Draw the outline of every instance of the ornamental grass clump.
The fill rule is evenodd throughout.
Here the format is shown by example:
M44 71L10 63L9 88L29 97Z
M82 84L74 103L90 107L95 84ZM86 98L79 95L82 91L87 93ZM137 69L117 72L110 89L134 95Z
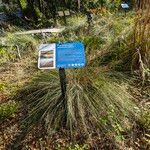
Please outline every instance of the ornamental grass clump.
M132 70L139 70L139 73L143 81L143 85L144 84L146 80L147 81L150 76L150 1L146 0L140 3L140 8L137 12L137 16L135 20L135 22L133 38L132 44L129 46L133 49L131 51L132 57Z
M19 99L23 100L28 111L27 115L23 122L26 128L31 129L35 125L39 124L40 122L44 125L47 132L50 135L55 132L64 128L70 132L71 138L75 135L72 133L77 133L82 135L86 135L86 137L91 137L92 133L100 134L105 133L113 133L114 135L118 135L132 127L132 122L137 119L138 113L136 116L136 106L132 100L131 95L127 92L125 84L119 84L106 74L102 72L98 69L91 69L87 68L85 69L72 70L67 70L67 90L65 99L62 97L59 78L57 71L46 71L41 73L34 79L32 83L29 83L27 87L23 90L19 96Z

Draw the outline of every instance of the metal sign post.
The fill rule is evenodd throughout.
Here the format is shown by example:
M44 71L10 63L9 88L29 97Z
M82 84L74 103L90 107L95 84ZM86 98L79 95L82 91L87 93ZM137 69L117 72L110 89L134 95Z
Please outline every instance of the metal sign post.
M66 76L65 69L64 68L60 68L59 71L60 82L61 86L62 98L65 99L66 97L66 89L67 85Z
M59 68L59 74L61 89L61 98L65 112L64 113L64 122L68 121L67 120L67 101L66 94L67 82L65 70L64 68Z

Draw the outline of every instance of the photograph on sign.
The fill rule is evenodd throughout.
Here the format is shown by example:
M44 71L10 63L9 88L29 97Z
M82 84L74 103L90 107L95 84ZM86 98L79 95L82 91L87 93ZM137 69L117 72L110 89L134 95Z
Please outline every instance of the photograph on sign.
M40 69L51 69L55 68L55 45L53 44L42 44L44 45L40 45L39 52L38 67Z

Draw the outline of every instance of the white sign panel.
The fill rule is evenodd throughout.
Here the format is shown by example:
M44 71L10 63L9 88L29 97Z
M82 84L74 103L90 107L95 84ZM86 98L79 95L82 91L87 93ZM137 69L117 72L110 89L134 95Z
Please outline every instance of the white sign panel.
M129 5L125 3L121 4L121 7L124 9L128 9L129 7Z

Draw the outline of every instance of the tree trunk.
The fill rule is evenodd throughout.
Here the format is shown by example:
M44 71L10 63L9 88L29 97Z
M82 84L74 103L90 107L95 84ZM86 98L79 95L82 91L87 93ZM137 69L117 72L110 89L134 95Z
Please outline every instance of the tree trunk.
M34 0L27 0L28 5L27 6L28 12L27 12L29 17L31 17L36 23L38 19L38 16L35 9L34 4Z

